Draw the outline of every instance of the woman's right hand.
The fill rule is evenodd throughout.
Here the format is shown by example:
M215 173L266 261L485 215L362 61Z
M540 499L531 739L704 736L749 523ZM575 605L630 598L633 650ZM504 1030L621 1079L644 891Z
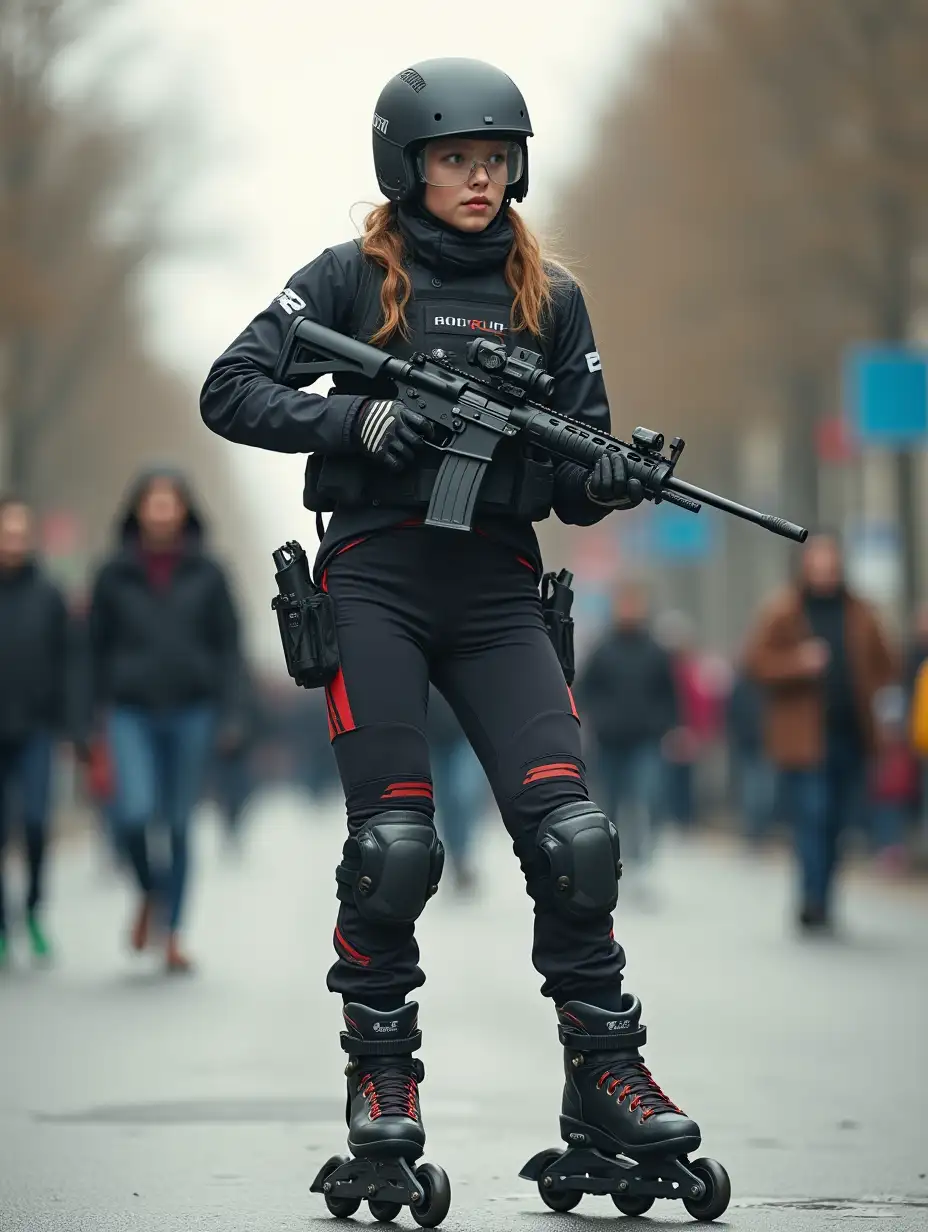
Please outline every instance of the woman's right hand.
M432 439L432 427L430 421L398 400L379 400L371 399L363 404L357 419L356 432L361 445L365 451L389 468L397 472L414 463L416 451Z

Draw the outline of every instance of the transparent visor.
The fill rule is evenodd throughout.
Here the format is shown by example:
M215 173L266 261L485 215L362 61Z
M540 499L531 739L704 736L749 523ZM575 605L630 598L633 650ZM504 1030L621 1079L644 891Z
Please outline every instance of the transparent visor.
M498 142L466 140L457 141L451 138L429 142L418 152L417 163L419 175L425 183L438 187L448 187L466 184L478 168L485 169L489 179L499 185L512 185L522 177L524 162L522 146L517 141L503 140Z

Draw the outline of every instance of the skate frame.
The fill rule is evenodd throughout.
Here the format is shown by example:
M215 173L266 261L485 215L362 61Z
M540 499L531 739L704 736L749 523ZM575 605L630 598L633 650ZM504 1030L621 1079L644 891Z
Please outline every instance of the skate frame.
M568 1147L560 1156L544 1166L545 1161L550 1158L550 1150L541 1151L529 1160L518 1174L523 1178L560 1191L573 1190L588 1194L616 1194L622 1196L679 1199L683 1198L700 1199L705 1193L706 1186L687 1166L687 1157L674 1158L665 1156L646 1162L636 1162L624 1156L608 1157L593 1147Z
M373 1198L380 1202L395 1202L404 1205L414 1204L421 1197L421 1186L407 1161L401 1158L386 1158L381 1160L365 1158L350 1158L333 1171L327 1173L324 1165L310 1187L310 1192L323 1193L333 1198L369 1200Z

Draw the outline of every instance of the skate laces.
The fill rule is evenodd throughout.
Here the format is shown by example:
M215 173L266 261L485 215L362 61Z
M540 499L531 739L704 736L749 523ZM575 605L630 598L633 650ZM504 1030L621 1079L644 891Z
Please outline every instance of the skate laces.
M663 1092L643 1062L624 1063L618 1075L607 1069L601 1075L597 1083L597 1089L605 1089L608 1095L616 1095L620 1104L631 1095L629 1107L633 1112L642 1106L642 1120L663 1112L673 1112L685 1115L682 1110Z
M361 1078L359 1088L370 1104L370 1119L375 1120L382 1116L399 1115L418 1121L418 1085L414 1064L411 1060L405 1063L393 1061L387 1066L373 1068Z

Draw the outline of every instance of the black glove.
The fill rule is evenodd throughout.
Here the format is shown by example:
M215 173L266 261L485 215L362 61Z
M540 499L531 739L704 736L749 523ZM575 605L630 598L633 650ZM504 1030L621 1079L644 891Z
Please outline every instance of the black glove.
M626 464L622 455L617 452L604 453L590 474L585 485L586 494L593 503L610 507L627 509L639 505L645 495L641 482L636 478L628 478Z
M355 429L363 449L394 471L401 471L415 460L415 452L432 437L432 429L430 421L398 400L375 400L371 399L362 404Z

